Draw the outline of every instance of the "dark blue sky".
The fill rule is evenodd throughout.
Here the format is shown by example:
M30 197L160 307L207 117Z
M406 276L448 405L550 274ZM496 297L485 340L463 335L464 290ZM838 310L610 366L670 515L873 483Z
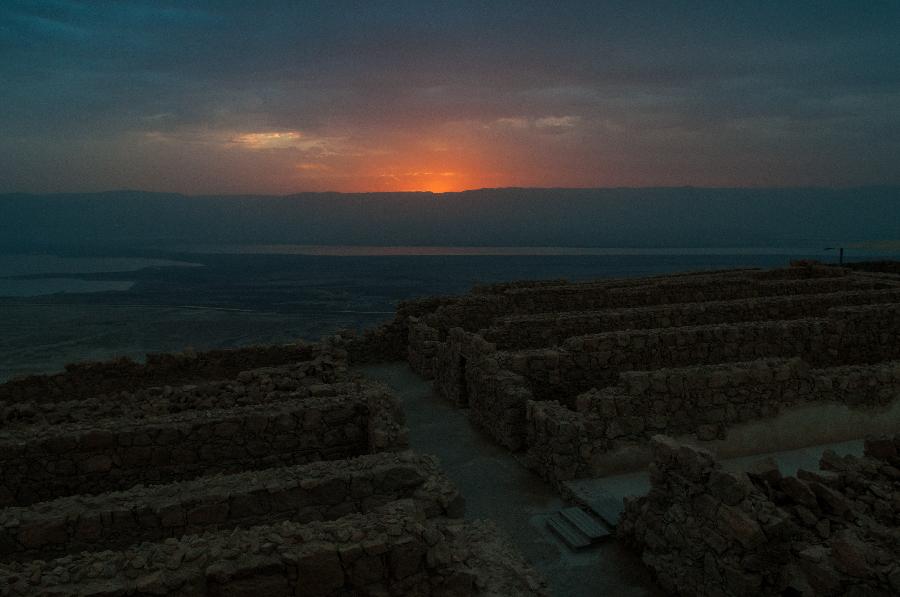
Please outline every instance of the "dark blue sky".
M900 2L762 2L423 2L135 2L3 0L0 13L0 191L80 191L126 188L202 193L283 193L306 190L453 190L483 186L840 185L900 183Z

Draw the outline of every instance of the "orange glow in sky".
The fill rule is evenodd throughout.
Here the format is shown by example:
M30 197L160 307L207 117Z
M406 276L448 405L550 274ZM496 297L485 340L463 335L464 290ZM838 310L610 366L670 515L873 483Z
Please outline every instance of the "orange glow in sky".
M900 2L568 2L485 2L465 3L427 0L353 3L274 0L266 2L113 2L108 10L90 9L95 1L0 1L0 192L89 192L124 188L190 194L289 194L305 192L431 191L436 193L488 187L717 187L856 186L900 184L900 51Z
M379 138L376 142L335 136L324 138L293 131L243 133L233 136L233 151L257 160L266 161L273 170L271 182L278 192L291 192L299 190L332 190L346 192L389 192L426 191L434 193L454 192L478 188L513 185L517 178L515 173L503 168L492 168L491 161L483 156L492 149L477 138L458 137L447 140L424 136L420 139L407 135L402 138Z

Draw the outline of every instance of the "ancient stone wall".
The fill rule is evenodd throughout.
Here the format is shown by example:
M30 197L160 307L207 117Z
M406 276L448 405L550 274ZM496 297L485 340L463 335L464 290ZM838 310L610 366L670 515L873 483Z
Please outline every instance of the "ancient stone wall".
M358 332L354 330L341 330L332 338L334 346L339 346L347 352L349 361L354 365L404 360L406 356L407 334L407 325L396 321Z
M247 366L258 362L231 354L207 366L208 354L151 358L148 365L121 362L79 365L62 374L6 384L6 393L22 399L0 402L0 563L0 595L66 594L195 595L493 595L545 595L543 584L487 523L452 520L462 515L463 501L456 489L439 471L435 458L408 453L408 433L400 403L388 388L347 372L347 354L363 363L382 349L393 359L397 340L406 336L406 315L371 334L337 336L270 367ZM265 360L284 351L260 349ZM49 399L39 392L55 387Z
M463 515L463 503L458 491L440 472L435 458L404 452L375 454L349 459L207 477L171 484L134 487L126 491L61 498L32 507L13 507L0 510L0 560L44 559L82 551L120 549L136 543L241 526L246 527L281 519L299 522L336 519L352 513L373 511L394 501L409 499L428 517Z
M416 516L409 505L397 503L382 511L365 514L352 514L334 521L303 524L287 521L272 525L186 536L161 543L144 543L123 551L89 552L52 561L38 560L0 564L0 592L5 595L61 594L210 595L362 595L457 596L546 595L540 583L526 565L498 536L492 525L428 520Z
M653 281L645 279L579 284L546 287L513 289L498 295L468 295L438 308L432 313L421 317L423 322L444 334L453 327L462 327L470 332L489 327L495 318L515 314L547 313L557 311L578 311L660 305L664 304L730 300L849 291L864 291L896 288L896 283L873 279L864 279L847 276L827 278L776 280L760 280L739 276L708 275L693 277L668 277Z
M424 378L429 379L433 378L434 373L435 359L440 341L439 331L416 318L410 318L408 325L408 340L407 359L412 370Z
M436 345L440 340L440 332L424 320L429 317L435 312L443 308L457 303L461 297L437 297L430 299L423 299L401 303L398 309L397 320L403 322L404 338L404 355L413 370L426 379L430 379L433 373L433 363Z
M712 277L662 280L652 284L630 287L612 287L600 292L591 292L590 288L566 287L549 289L544 293L521 291L510 291L506 296L510 297L513 308L511 312L532 313L562 310L569 306L570 310L588 310L596 308L619 308L678 303L712 301L823 293L852 290L872 290L889 288L888 284L877 281L865 281L847 277L792 280L757 281L736 277Z
M558 279L532 280L518 280L488 284L477 284L472 287L471 294L480 295L484 295L501 294L511 289L528 288L538 288L560 286L571 283L568 280L560 278Z
M16 379L0 384L0 401L8 402L29 401L35 402L82 399L102 395L158 386L187 384L199 381L233 379L239 372L265 367L278 366L300 361L310 361L321 354L322 346L301 343L279 346L262 346L201 352L188 351L179 353L148 354L144 364L125 358L102 362L75 363L66 366L65 372L49 375L35 375Z
M432 343L434 387L439 394L459 405L467 405L467 398L459 389L466 377L461 364L479 358L494 347L510 350L540 346L554 346L571 337L611 330L668 328L723 323L776 320L824 315L832 308L838 306L876 304L900 300L900 288L880 291L839 293L704 303L687 303L645 308L516 316L500 319L495 326L475 333L466 332L461 328L454 328L449 331L444 342ZM431 330L432 339L438 334L435 330Z
M572 407L575 395L594 387L603 387L614 382L620 372L740 361L771 357L801 357L815 367L860 363L871 363L900 358L900 343L895 342L900 332L900 304L894 304L832 309L827 318L802 319L610 332L570 338L561 347L496 353L499 366L525 377L536 400L558 400Z
M488 430L498 442L514 449L524 446L526 400L555 400L572 409L577 395L589 389L614 384L620 372L723 363L775 357L800 357L817 367L872 363L900 358L900 304L885 302L898 299L900 287L881 281L862 280L843 271L828 269L756 282L748 275L671 278L651 284L606 287L595 296L629 296L632 303L640 295L656 301L662 288L673 294L720 293L765 294L759 298L611 310L595 313L599 317L612 314L612 326L648 325L657 327L621 330L569 337L559 346L522 350L496 350L499 340L538 344L550 334L570 335L594 314L552 315L508 318L507 335L491 335L492 328L475 334L460 327L441 330L423 322L439 320L438 314L488 303L498 296L474 296L461 303L447 305L411 325L410 361L419 373L433 378L436 391L456 404L470 407L469 413L474 422ZM500 297L505 300L516 293L558 295L561 289L583 291L591 285L568 285L504 291ZM674 326L686 319L714 322L696 326ZM813 313L822 317L772 320L771 316L796 317ZM521 330L514 325L522 320L535 322L533 328ZM731 318L751 320L725 324L717 320ZM572 324L560 322L571 316Z
M449 331L445 342L437 343L434 360L434 380L433 385L436 393L460 407L466 407L469 403L468 375L472 373L466 371L470 363L474 363L486 357L491 357L496 351L496 346L486 341L481 335L465 331L461 328L454 328Z
M841 277L851 275L851 270L847 267L817 263L812 262L801 265L796 262L792 262L791 267L771 269L765 269L752 272L749 275L755 279L762 280L781 280L800 279Z
M269 367L241 372L232 380L201 381L195 384L143 388L132 392L124 391L96 396L79 400L0 403L0 428L40 424L54 425L75 422L91 422L99 419L124 416L139 418L173 414L184 411L218 409L273 402L302 400L306 398L352 392L357 384L351 381L345 363L326 354L315 359L276 367Z
M676 327L756 321L783 320L826 316L829 309L837 307L900 302L900 288L883 290L839 292L822 294L782 296L724 301L667 304L659 306L591 311L582 311L511 316L497 319L492 326L477 333L503 350L552 346L561 343L569 337L620 330Z
M717 270L705 270L670 273L632 278L609 278L572 282L566 279L518 280L489 284L477 284L471 289L471 294L501 294L509 290L566 286L594 286L602 285L609 287L641 286L650 283L675 279L719 277L751 277L755 279L797 279L815 277L836 277L849 274L847 270L835 267L818 266L814 268L797 267L777 270L760 270L756 268L736 268Z
M332 344L346 350L350 361L353 365L406 360L408 354L409 336L409 320L429 313L441 306L455 301L456 297L427 297L399 302L393 319L385 324L358 332L354 330L340 330L335 337L330 339Z
M658 437L652 441L651 491L646 497L628 500L616 535L636 548L665 590L682 595L712 596L791 595L888 595L900 593L900 544L896 541L898 487L896 479L900 436L867 442L866 458L839 457L827 452L823 458L824 473L800 472L797 477L782 477L776 467L758 467L748 474L725 472L708 453Z
M526 417L529 466L549 480L557 481L592 475L608 453L630 446L643 446L657 433L706 441L726 438L729 430L738 424L772 418L784 410L805 403L837 403L860 409L878 409L900 399L900 361L867 365L812 369L799 359L781 360L768 359L753 362L622 373L618 385L589 391L577 398L577 411L555 402L528 402Z
M737 320L765 318L764 308L747 299L762 300L771 297L799 297L829 293L867 292L900 289L897 281L846 275L846 270L838 270L840 275L822 276L792 273L807 268L789 268L782 278L758 278L763 272L735 271L654 278L615 279L599 282L510 288L497 293L472 294L454 299L446 297L433 311L418 315L409 321L407 360L415 371L427 379L433 378L438 347L445 341L450 329L459 327L467 331L483 330L488 341L511 347L532 346L557 342L573 333L583 334L591 331L591 324L603 329L618 329L614 322L607 328L602 319L592 319L587 329L576 329L583 320L578 315L574 321L559 320L560 325L571 324L571 329L548 332L558 322L541 320L534 324L537 329L519 331L515 321L501 326L502 330L488 331L503 318L541 314L550 319L551 313L643 308L684 303L701 303L745 300L747 311L740 307L730 316ZM639 327L665 327L673 325L671 318L681 306L668 313L663 309L658 312L622 314L621 326L632 327L627 318L644 318ZM789 315L779 317L797 317L803 313L797 302L788 302ZM698 323L714 320L714 313L704 316L699 306L695 311ZM846 304L839 299L829 306L858 304L855 298L847 298ZM823 304L805 317L824 312L827 306ZM526 317L522 325L530 325Z
M374 451L373 445L383 449L403 449L407 443L405 427L396 418L399 408L394 397L377 387L362 389L354 394L208 411L191 411L143 419L107 419L95 422L19 428L0 431L0 505L23 505L67 495L111 491L140 484L176 481L210 473L224 473L356 456Z
M466 368L468 395L469 417L474 424L483 429L500 444L514 451L524 448L526 406L533 396L524 378L508 370L497 367L495 360L488 358L475 361Z

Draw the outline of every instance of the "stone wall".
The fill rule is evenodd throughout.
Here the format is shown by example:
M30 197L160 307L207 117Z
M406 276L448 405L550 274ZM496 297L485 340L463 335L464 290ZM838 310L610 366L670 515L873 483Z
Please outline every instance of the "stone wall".
M410 318L408 325L408 337L407 360L412 370L425 379L432 379L434 374L435 360L438 347L441 343L439 330L428 325L417 318Z
M472 287L471 294L482 295L501 294L511 289L528 288L538 288L560 286L571 283L567 280L562 278L556 279L532 280L515 280L511 281L487 284L477 284Z
M349 515L339 520L301 524L295 522L186 536L161 543L144 543L123 551L88 552L58 560L0 564L0 595L115 594L152 595L299 595L308 596L359 595L459 596L546 595L544 589L525 563L500 539L492 525L428 520L412 515L410 506L400 503L379 512Z
M407 347L409 343L409 320L429 313L441 306L453 302L457 298L438 296L401 301L397 306L395 314L392 320L380 326L358 332L354 330L339 330L335 337L329 339L333 345L346 350L350 361L354 365L370 363L401 361L407 359Z
M589 310L595 308L619 308L678 303L741 299L823 293L840 291L885 289L893 286L876 280L866 281L848 277L792 280L753 280L735 276L711 276L707 277L662 280L651 284L631 287L612 287L598 293L587 288L569 287L549 289L542 295L536 292L512 291L508 293L513 307L512 312L544 312L558 310Z
M512 450L517 450L523 447L525 417L524 405L533 398L525 378L499 366L494 345L486 342L478 335L454 327L449 333L446 342L440 343L437 349L434 386L436 392L460 407L468 407L469 418L477 426L485 430L500 444Z
M458 491L440 472L435 458L403 452L374 454L350 459L208 477L172 484L135 487L125 491L88 496L71 496L26 507L13 507L0 510L0 560L46 559L76 552L124 548L131 544L236 527L245 527L281 520L300 522L336 519L352 513L373 511L396 500L411 499L427 517L462 516L463 503Z
M342 348L347 351L349 361L355 365L403 360L406 358L406 346L407 340L406 325L393 321L390 323L361 331L351 330L341 330L330 339L334 345Z
M404 449L407 442L405 425L396 419L400 410L395 398L382 388L362 386L355 394L207 411L194 411L143 419L106 419L94 422L19 428L0 431L0 506L23 505L78 493L97 493L125 488L138 484L169 482L211 473L225 473L352 457L382 449Z
M628 500L616 535L639 551L665 590L682 595L712 596L799 595L895 595L900 593L900 546L896 538L900 437L867 442L866 458L823 456L824 473L800 472L797 477L782 477L776 467L758 467L748 474L724 472L709 454L657 436L652 442L651 491L646 497Z
M761 280L780 280L841 277L851 275L851 269L848 267L817 263L818 262L801 262L791 261L791 267L786 268L766 269L755 271L750 274L753 278Z
M778 280L761 280L740 276L705 275L693 277L670 277L657 279L612 280L604 282L545 287L512 289L498 295L468 295L438 308L433 312L420 318L426 324L438 330L442 337L450 328L459 327L472 331L489 327L495 318L516 314L526 314L568 311L581 311L709 301L717 301L849 291L883 290L897 287L896 282L847 276L824 278Z
M826 316L829 309L837 307L900 302L900 288L883 290L839 292L823 294L783 296L725 301L668 304L659 306L591 311L582 311L511 316L497 319L492 326L477 333L503 350L553 346L570 337L619 330L679 327L752 321L783 320Z
M849 271L838 267L819 266L793 267L774 270L761 270L757 268L734 268L718 270L705 270L669 273L635 278L611 278L572 282L566 279L518 280L488 284L477 284L471 289L471 294L501 294L509 290L522 289L555 287L571 285L580 286L588 285L592 286L603 285L609 287L640 286L657 281L664 281L674 279L707 278L712 276L723 277L737 276L758 279L797 279L817 277L836 277L848 275Z
M814 366L871 363L900 358L900 344L896 340L900 332L900 303L829 310L828 318L803 319L611 332L570 338L559 347L509 352L500 351L496 355L500 368L509 370L526 378L536 400L558 400L573 408L575 395L594 387L603 387L615 382L620 372L741 361L770 357L800 357Z
M548 480L557 481L593 475L611 452L645 445L657 433L706 441L725 439L730 429L742 423L773 418L786 409L805 403L840 403L854 408L876 410L900 399L900 361L868 365L813 369L799 359L771 360L651 371L621 373L618 385L589 391L578 397L575 412L557 402L529 402L526 410L528 465Z
M53 425L71 422L89 422L103 418L122 417L140 418L172 414L184 411L218 409L273 402L301 400L310 397L348 393L357 386L351 380L344 361L335 359L328 353L311 360L275 367L269 367L241 372L232 380L201 381L195 384L144 388L132 392L124 391L77 400L57 401L23 401L8 403L0 402L0 428L28 425L45 424Z
M152 357L146 366L126 361L77 365L64 373L5 384L0 409L0 595L323 595L404 595L465 596L546 595L542 583L488 523L452 520L462 515L463 501L457 490L440 472L435 458L408 453L408 433L400 403L386 387L347 372L347 353L355 363L394 358L406 342L408 314L398 313L398 319L371 333L339 335L307 350L293 350L282 364L286 348L260 349L261 358L243 358L255 351L229 352L222 358L191 354ZM413 315L443 302L417 300L402 308ZM276 365L255 366L275 355Z
M515 449L525 446L526 400L555 400L569 408L575 409L575 398L584 391L614 384L621 372L733 362L775 357L789 358L800 357L816 367L880 362L900 358L900 303L887 303L830 309L827 317L778 321L758 321L730 324L614 331L570 338L559 347L513 351L496 351L495 346L478 335L456 328L449 330L445 341L435 344L435 390L459 405L471 407L469 413L475 423L484 428L502 445Z
M495 360L488 358L475 361L466 368L469 414L470 420L477 426L483 429L498 443L514 451L524 448L526 406L533 396L524 378L508 370L497 367Z
M438 393L456 404L465 405L469 401L460 388L465 379L463 363L479 358L497 347L507 351L538 346L550 347L569 338L605 330L652 329L678 327L698 324L733 323L751 321L765 321L825 315L835 306L876 304L900 300L900 289L879 291L840 293L721 302L676 304L657 307L507 317L497 321L497 325L477 333L466 332L461 328L450 329L444 342L432 342L434 387ZM431 329L432 338L437 335L436 330Z
M509 348L552 344L572 335L601 330L634 327L668 327L678 324L671 319L681 317L683 326L693 320L681 310L687 310L696 318L695 323L715 322L716 311L705 314L701 306L690 307L679 304L745 301L745 305L719 307L736 320L810 316L837 305L852 305L869 302L852 295L882 290L900 291L898 281L847 275L846 271L833 268L837 275L796 274L808 268L791 268L779 279L777 270L766 272L742 271L666 276L658 278L614 279L599 282L513 287L494 293L472 294L439 302L434 310L412 318L409 322L407 359L414 370L427 379L433 378L437 351L451 329L458 327L468 331L482 330L487 340ZM850 294L829 304L826 300L805 314L801 305L803 297L825 293ZM587 316L589 323L583 327L584 317L574 313L604 310L606 314L612 309L637 311L612 315L609 325L604 322L604 315ZM799 297L799 301L786 300L782 305L762 306L750 299L763 302L772 297ZM569 313L574 320L556 319L552 313ZM503 323L504 319L517 316L522 318ZM893 299L875 297L875 301L882 302ZM662 306L659 310L639 310ZM777 316L779 308L787 314ZM537 316L533 324L528 316ZM664 306L677 305L670 311Z
M434 360L434 380L433 385L436 393L460 407L469 406L469 384L466 377L472 373L466 371L470 363L475 363L483 359L492 357L496 351L496 346L484 340L481 335L465 331L461 328L454 328L449 331L445 342L437 344Z
M110 361L67 364L65 372L49 375L35 375L11 380L0 385L0 401L6 402L31 401L35 402L84 399L95 396L158 386L179 385L214 379L232 379L240 372L258 368L283 365L299 361L309 361L322 354L321 346L302 343L279 346L262 346L201 352L187 351L180 353L147 354L146 363L138 363L126 357ZM333 355L339 359L343 355Z

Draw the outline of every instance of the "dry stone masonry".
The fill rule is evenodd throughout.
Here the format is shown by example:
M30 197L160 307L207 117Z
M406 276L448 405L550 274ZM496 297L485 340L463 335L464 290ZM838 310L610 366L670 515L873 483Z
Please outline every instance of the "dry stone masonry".
M735 426L771 420L802 405L843 405L875 416L883 410L895 413L900 391L895 376L900 353L900 277L805 263L775 270L739 270L578 283L560 281L509 283L477 288L469 295L432 303L432 310L407 318L408 361L414 370L433 380L436 392L460 407L499 444L526 455L525 461L543 476L555 482L589 475L618 466L642 466L648 460L647 441L656 432L726 445ZM683 384L662 380L665 375L688 375L700 385L686 390ZM608 457L625 447L636 451L633 458L621 461ZM639 384L649 384L650 394L636 390Z
M767 298L668 304L649 307L634 307L599 311L548 313L514 316L499 318L494 325L478 332L484 339L503 350L534 348L559 344L569 337L620 330L680 327L753 321L783 320L826 316L829 309L837 307L900 302L900 288L877 291L855 291L810 295L776 296Z
M823 473L800 471L797 476L783 477L776 467L762 463L750 473L725 472L710 454L660 436L652 440L651 492L645 497L628 501L618 529L618 536L635 547L665 589L675 594L704 596L725 595L745 596L768 595L828 596L849 595L883 596L900 594L900 543L897 538L900 491L900 436L876 438L866 442L866 457L838 457L827 451L822 458Z
M514 282L475 287L469 295L408 303L389 327L402 342L410 368L433 382L435 392L467 412L472 422L500 444L521 455L520 460L571 498L571 481L617 471L644 470L652 460L653 490L647 498L630 504L619 535L640 551L666 591L688 595L886 595L900 592L900 570L897 566L897 439L868 442L866 459L840 459L827 454L822 464L828 471L785 478L767 468L751 476L723 472L699 445L721 454L743 455L861 437L868 432L900 429L900 276L806 263L775 270L737 270L572 283L563 280ZM658 434L673 436L691 448L659 438Z
M0 590L7 595L253 595L280 595L317 596L348 595L471 596L544 595L541 584L520 557L511 552L488 523L465 524L445 519L427 519L410 504L400 501L374 513L348 515L334 521L303 523L289 521L241 529L183 536L156 543L142 543L125 550L87 552L50 561L38 560L0 564Z
M22 378L0 385L0 595L430 595L457 596L546 595L543 584L489 523L462 520L464 500L433 458L408 451L408 433L400 403L387 387L350 374L346 359L369 360L388 345L387 358L399 357L406 326L389 326L357 336L339 335L322 343L150 356L143 365L128 360L72 365L62 374Z
M186 384L201 380L215 380L230 379L241 372L263 367L276 366L313 359L322 352L322 347L315 344L299 343L280 346L261 346L200 352L164 353L147 355L145 363L138 363L126 358L105 362L90 362L69 364L64 372L53 375L40 375L28 376L0 384L0 402L74 400L148 387Z
M610 453L628 449L641 454L641 461L649 461L648 443L651 437L662 432L699 441L725 440L730 429L743 423L770 419L793 406L826 402L846 405L853 409L878 411L900 397L900 361L816 369L799 359L769 359L752 362L622 373L618 385L591 390L578 397L575 411L555 401L532 401L528 403L527 426L530 466L550 481L559 481L599 474Z
M318 520L335 520L351 513L374 511L397 500L411 499L428 517L445 516L457 517L462 514L463 500L452 484L441 474L434 458L408 452L392 453L384 452L350 459L236 473L229 475L210 475L181 482L148 486L138 485L124 491L65 497L42 503L39 508L11 507L0 511L0 560L21 560L85 551L124 548L136 542L163 540L168 537L214 530L262 524L273 517L303 522Z
M373 330L339 332L321 342L151 356L142 363L129 360L76 364L55 375L31 376L0 384L0 595L150 595L471 596L546 595L543 583L489 523L461 519L464 501L433 458L411 452L401 404L387 387L352 374L348 364L404 359L445 398L466 411L472 422L564 493L568 481L650 466L652 489L646 497L628 501L617 535L636 550L667 592L688 595L887 595L900 593L900 491L900 276L800 262L777 270L744 269L570 283L564 280L523 281L477 286L469 295L425 298L401 303L393 320ZM769 440L747 443L748 430L783 426L798 446L810 438L847 439L885 428L893 434L867 440L865 458L822 456L822 470L785 478L769 464L741 474L724 471L712 454L778 450ZM793 422L799 414L823 424L813 431Z

